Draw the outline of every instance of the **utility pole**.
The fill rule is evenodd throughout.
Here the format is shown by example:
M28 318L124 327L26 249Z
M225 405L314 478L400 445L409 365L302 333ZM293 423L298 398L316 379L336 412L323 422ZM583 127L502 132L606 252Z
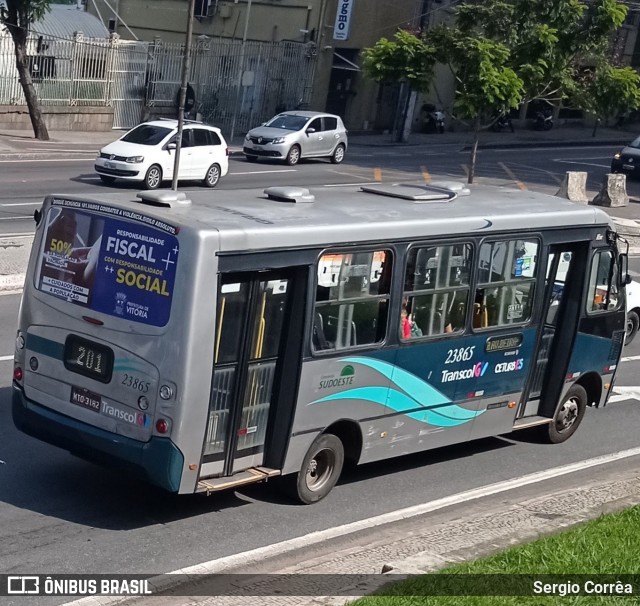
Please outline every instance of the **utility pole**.
M242 42L239 75L239 80L233 116L232 120L230 137L229 141L231 142L235 134L235 127L238 110L241 109L241 93L245 59L245 51L250 15L252 0L248 0L247 3L245 18L244 30Z
M191 46L193 27L193 21L195 5L195 0L189 0L188 16L183 64L181 86L179 99L178 118L178 129L175 153L174 166L172 185L172 190L177 192L178 172L182 141L182 135L184 123L184 112L190 67L191 59Z

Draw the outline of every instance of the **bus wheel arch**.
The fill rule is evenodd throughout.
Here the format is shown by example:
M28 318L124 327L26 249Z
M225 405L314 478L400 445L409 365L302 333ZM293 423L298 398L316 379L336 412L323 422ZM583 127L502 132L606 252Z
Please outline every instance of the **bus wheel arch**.
M575 384L582 386L586 392L587 396L587 406L599 406L602 396L603 385L601 376L595 372L587 372L577 380Z
M589 396L587 391L578 381L572 385L559 402L555 410L554 415L550 423L540 426L540 431L539 436L542 442L555 444L559 444L568 440L577 430L583 419L589 400Z
M286 482L285 489L288 494L304 504L310 504L318 502L328 495L337 482L342 471L345 456L343 442L334 434L325 432L317 436L313 441L303 459L300 470L296 473L284 478Z
M343 419L335 422L323 432L335 435L341 440L344 450L344 456L345 464L352 466L357 465L360 459L363 445L363 439L361 430L359 424L351 420Z

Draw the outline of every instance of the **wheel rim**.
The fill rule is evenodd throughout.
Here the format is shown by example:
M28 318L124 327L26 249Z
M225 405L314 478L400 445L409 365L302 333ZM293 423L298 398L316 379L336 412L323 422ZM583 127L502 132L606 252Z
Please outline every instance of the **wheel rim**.
M290 150L289 157L289 161L291 164L295 164L298 162L300 153L297 147L295 147Z
M152 168L149 172L147 179L148 187L154 188L158 186L160 181L160 171L156 168Z
M558 413L556 421L556 428L560 434L561 433L565 432L571 428L575 423L578 417L579 409L579 402L577 398L573 397L568 399L562 406Z
M329 449L323 449L318 452L310 462L305 473L305 482L310 491L319 491L327 484L335 468L335 453Z
M634 329L634 321L629 318L627 318L626 325L625 336L628 338L633 333Z
M344 147L340 146L336 149L334 156L335 157L335 161L339 163L343 160L344 156Z
M209 169L207 176L207 180L208 184L213 185L214 185L218 182L219 178L219 173L218 168L214 166Z

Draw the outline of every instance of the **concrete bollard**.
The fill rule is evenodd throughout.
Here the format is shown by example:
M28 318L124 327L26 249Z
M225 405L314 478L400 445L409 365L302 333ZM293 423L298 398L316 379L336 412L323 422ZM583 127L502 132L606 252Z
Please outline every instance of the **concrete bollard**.
M607 207L618 207L627 206L630 201L626 192L626 175L622 174L607 174L604 178L599 192L589 204Z
M555 195L559 197L565 198L575 202L586 204L589 202L586 191L587 172L567 171L558 191Z

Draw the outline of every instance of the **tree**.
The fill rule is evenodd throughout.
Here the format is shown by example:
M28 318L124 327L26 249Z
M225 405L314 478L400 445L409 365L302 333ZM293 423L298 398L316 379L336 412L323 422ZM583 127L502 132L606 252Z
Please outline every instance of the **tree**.
M630 67L619 68L609 65L605 65L588 76L585 80L580 96L582 100L581 107L595 116L593 134L595 138L598 124L602 121L606 125L609 118L623 115L629 111L640 106L640 75Z
M468 170L468 183L473 184L480 131L489 127L495 120L496 108L506 110L516 107L522 98L524 89L523 81L509 64L510 50L502 43L474 32L466 33L462 30L443 26L435 29L431 35L437 49L439 61L448 65L456 80L456 97L454 103L454 112L458 118L471 121L473 140Z
M394 37L395 41L391 41L386 38L381 38L373 47L362 49L362 64L363 70L368 77L382 83L401 83L401 93L398 107L400 120L396 120L397 140L402 140L402 132L409 108L411 91L419 92L428 89L433 77L433 71L435 63L435 48L427 43L416 35L406 30L399 30Z
M5 0L5 6L0 7L0 21L8 31L12 38L14 45L17 69L21 86L25 97L35 137L41 140L49 140L48 131L41 112L37 95L32 79L29 67L27 44L29 29L32 23L40 19L48 10L51 0Z

